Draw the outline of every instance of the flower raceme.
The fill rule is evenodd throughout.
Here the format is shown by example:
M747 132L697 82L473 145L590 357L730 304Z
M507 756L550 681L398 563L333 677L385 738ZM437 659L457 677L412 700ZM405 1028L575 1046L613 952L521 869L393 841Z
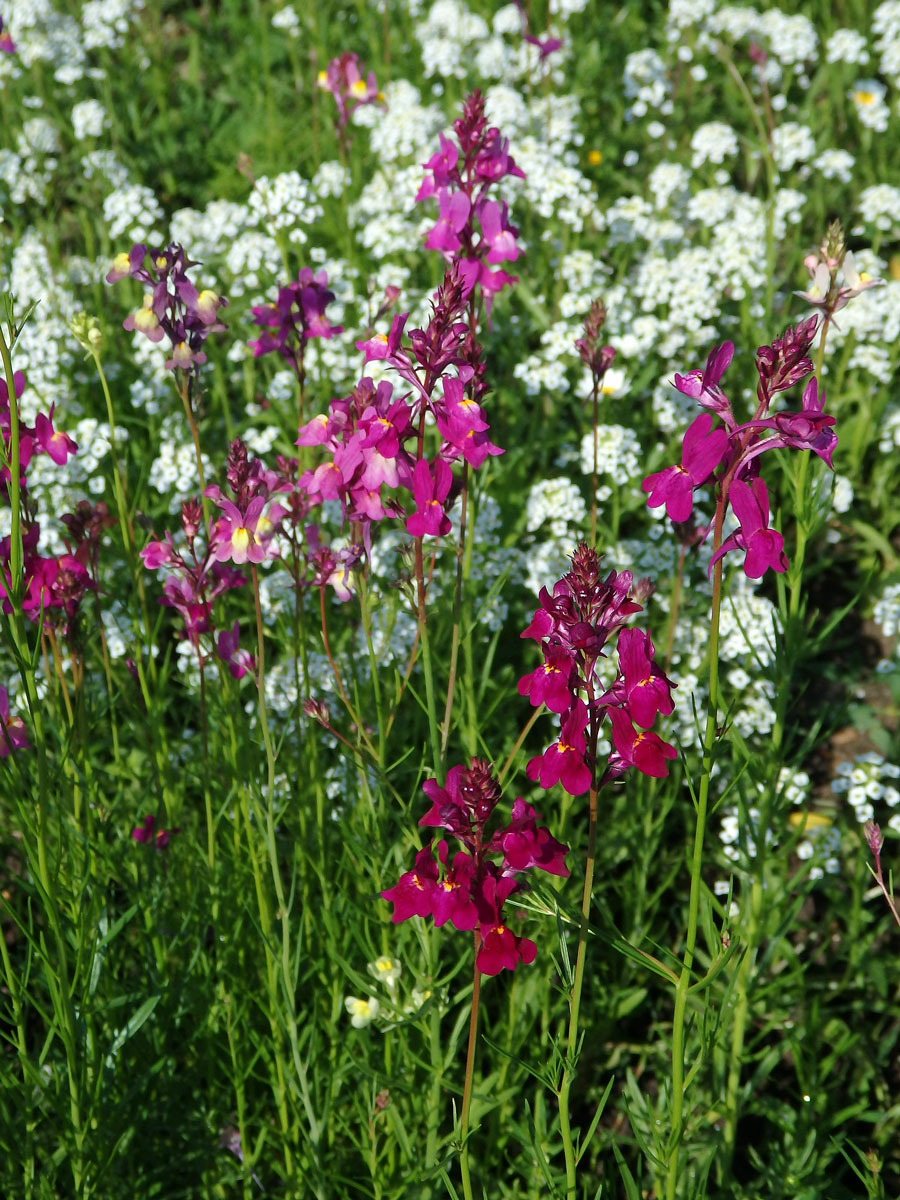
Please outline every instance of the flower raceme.
M212 290L198 291L187 275L187 270L199 264L189 259L182 246L173 243L163 249L149 249L139 242L128 252L119 254L106 278L107 283L115 283L127 277L137 280L150 289L145 295L141 307L125 319L123 326L126 330L139 332L156 344L167 336L171 344L171 355L164 364L166 369L192 370L207 361L202 346L210 334L224 331L227 327L219 320L218 310L229 303Z
M757 408L751 420L739 424L729 401L719 384L733 357L735 347L729 341L711 350L705 368L674 377L675 387L707 410L693 419L683 438L681 463L646 477L642 485L651 508L665 506L668 518L679 523L688 521L693 513L693 491L713 480L722 514L729 504L739 527L718 546L709 568L732 549L744 552L744 571L749 578L758 579L770 569L783 574L788 568L781 534L769 527L769 501L767 487L759 474L759 458L768 451L781 448L813 451L830 469L837 438L833 430L836 419L824 412L825 396L814 376L805 384L800 411L770 411L774 398L811 376L813 365L808 353L817 333L818 317L814 316L794 327L789 327L781 338L757 350Z
M534 960L537 948L532 940L515 935L505 923L502 910L507 899L526 888L516 877L523 871L536 867L563 878L569 874L564 860L568 849L553 838L547 827L539 826L536 811L520 797L513 804L510 822L489 832L500 797L500 788L487 762L473 758L469 767L458 765L449 770L444 787L432 778L422 786L432 805L418 824L448 831L462 847L452 857L446 840L428 844L417 853L413 869L403 874L396 885L381 894L394 905L393 920L395 924L415 916L432 917L436 926L452 923L459 931L478 930L476 968L489 976Z
M518 280L501 269L492 270L498 263L515 261L522 252L516 241L518 230L509 223L507 203L487 198L489 189L505 177L525 177L508 151L508 142L495 127L488 127L484 112L484 99L477 89L464 102L462 117L454 122L455 143L440 133L440 149L423 165L427 174L416 196L417 202L436 196L439 207L438 219L426 236L425 248L440 251L449 262L458 264L459 271L471 288L480 287L488 316L496 292Z
M629 766L655 778L668 775L667 761L676 757L675 749L649 730L658 715L673 712L672 685L655 661L652 639L645 631L624 627L627 619L642 608L633 598L633 577L629 571L601 576L600 556L582 543L572 555L572 570L555 584L552 593L543 587L539 597L541 605L521 637L534 639L542 648L543 664L519 680L518 689L535 707L544 704L561 718L560 738L527 764L528 777L547 789L559 782L570 795L580 795L621 775ZM597 761L597 746L603 722L608 715L614 749L603 769ZM614 678L603 681L603 673L608 661L604 648L615 640L619 664Z

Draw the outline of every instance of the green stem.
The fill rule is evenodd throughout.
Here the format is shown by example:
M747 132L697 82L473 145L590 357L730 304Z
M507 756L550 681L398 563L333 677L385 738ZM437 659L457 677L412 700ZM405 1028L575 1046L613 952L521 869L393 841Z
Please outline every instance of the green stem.
M692 855L688 920L682 966L676 987L672 1034L672 1081L671 1122L665 1200L675 1200L679 1174L680 1147L684 1125L685 1074L684 1070L686 1009L698 932L703 848L708 808L711 774L718 724L718 648L723 566L721 558L714 567L709 646L709 694L700 783L696 807L695 831ZM716 512L713 548L714 555L721 545L727 494L723 492L719 499Z
M476 928L474 935L475 964L473 970L473 989L470 1016L464 1087L460 1123L460 1138L461 1142L460 1161L461 1178L465 1200L473 1200L469 1158L468 1137L469 1119L474 1078L474 1068L480 1000L481 973L476 965L481 940L479 932Z
M577 1162L570 1118L570 1094L576 1071L579 1041L578 1025L583 986L596 849L598 788L592 784L589 797L589 835L575 968L572 987L569 997L569 1016L566 1057L562 1081L559 1091L559 1118L566 1168L566 1200L573 1200L576 1196L576 1172Z

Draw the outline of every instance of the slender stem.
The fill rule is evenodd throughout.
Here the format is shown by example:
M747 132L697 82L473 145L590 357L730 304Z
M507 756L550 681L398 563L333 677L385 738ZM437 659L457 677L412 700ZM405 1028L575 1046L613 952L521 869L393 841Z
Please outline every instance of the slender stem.
M682 543L679 549L679 560L671 597L669 619L666 640L665 665L665 672L668 674L672 659L674 648L674 642L682 591L686 559L686 545Z
M480 948L481 939L479 929L474 930L474 946L475 964L473 968L473 989L470 1016L464 1087L460 1123L460 1137L461 1143L460 1166L463 1189L465 1200L473 1200L473 1196L469 1162L468 1131L474 1076L474 1069L480 1001L481 973L477 966L477 959Z
M452 715L456 681L463 593L463 554L466 540L467 520L468 486L469 479L468 464L464 463L462 481L460 526L456 549L456 568L454 606L454 616L447 692L444 716L442 724L440 749L442 759L446 758ZM474 747L468 746L469 752L474 754Z
M434 773L439 785L444 782L444 764L440 738L440 727L438 722L430 641L428 630L425 604L426 594L424 571L423 538L419 537L415 541L415 569L417 596L417 621L422 650L423 670L425 679L426 705L433 762Z
M599 378L594 372L592 390L592 414L593 448L591 497L591 526L590 545L596 549L597 513L598 444L599 400Z
M576 1170L577 1162L570 1118L570 1094L576 1071L579 1041L578 1025L583 986L596 849L598 788L592 784L589 799L589 834L574 977L569 997L569 1016L566 1059L559 1094L559 1111L560 1127L566 1166L566 1200L573 1200L576 1196Z
M665 1200L674 1200L678 1186L680 1147L684 1125L685 1074L684 1070L686 1009L699 923L699 905L702 888L702 865L704 837L707 817L713 754L717 737L718 717L718 648L722 587L723 564L721 558L714 567L709 646L709 694L700 783L696 807L695 831L692 855L688 920L682 966L676 987L672 1034L672 1093L671 1122ZM727 493L723 490L718 500L714 531L713 554L721 547Z

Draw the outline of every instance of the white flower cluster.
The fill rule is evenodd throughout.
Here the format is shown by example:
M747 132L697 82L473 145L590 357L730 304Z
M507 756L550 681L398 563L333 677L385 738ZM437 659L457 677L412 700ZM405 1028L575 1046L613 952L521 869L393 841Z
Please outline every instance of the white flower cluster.
M29 229L21 236L7 261L0 255L0 291L6 290L16 297L19 314L32 300L38 304L19 334L16 345L15 366L25 372L28 383L20 404L23 419L32 424L37 411L48 411L51 404L57 404L61 418L73 408L65 408L72 388L67 375L78 347L67 324L78 309L75 300L52 268L48 249L41 237L34 229Z
M723 122L713 121L699 126L692 135L691 142L692 159L691 166L695 170L707 163L720 164L738 153L739 145L737 134L731 126Z
M275 12L272 18L272 26L285 32L290 36L294 38L299 37L300 33L300 23L298 15L295 9L291 5L287 5Z
M85 72L86 57L83 29L75 17L57 11L51 0L19 0L8 14L10 29L18 51L14 56L0 55L0 79L8 72L14 76L38 63L44 62L54 65L54 79L65 86L82 78Z
M887 184L880 184L864 188L859 197L857 207L864 222L880 231L893 237L900 235L900 188Z
M780 171L789 172L797 163L805 163L815 158L816 154L815 138L807 126L788 121L776 126L772 135L772 152L776 165Z
M664 113L671 111L672 106L669 97L668 71L665 63L657 51L649 47L632 53L627 56L624 68L624 80L625 96L632 102L625 115L633 119L642 117L652 108Z
M900 82L900 0L886 0L874 11L872 23L872 34L876 35L875 46L880 55L879 68L881 75L889 79L897 86Z
M816 158L813 165L822 175L826 179L835 179L844 183L849 183L852 177L852 172L855 165L855 157L848 151L837 148L825 148Z
M885 637L896 637L900 632L900 583L891 583L885 587L874 609L874 620Z
M162 209L152 191L144 185L129 183L110 192L103 201L103 215L108 227L110 238L115 242L121 239L130 239L133 243L150 242L158 244L162 241L163 214Z
M633 430L617 424L608 425L600 424L596 430L597 468L599 475L611 477L617 484L636 479L643 473L643 449L640 441ZM580 468L589 477L593 470L595 439L594 430L583 435L580 447ZM598 490L598 498L606 501L612 494L612 487L602 485Z
M425 20L415 24L415 36L420 44L425 78L436 76L464 79L467 73L469 60L477 51L479 46L489 38L490 30L485 18L471 12L460 0L437 0L431 7Z
M73 425L62 422L58 423L78 445L77 455L69 458L65 466L58 465L47 455L40 455L32 459L28 474L29 491L37 502L40 524L39 549L42 554L57 555L65 552L64 529L59 522L59 516L74 511L76 505L84 496L86 490L95 496L102 495L105 489L105 480L102 474L98 473L101 461L109 452L110 446L107 428L92 418L84 418Z
M869 56L866 36L858 30L850 28L839 28L832 33L828 40L826 47L826 61L832 64L840 62L852 65L864 65L868 62Z
M546 524L551 534L557 538L571 537L583 527L586 515L586 505L580 490L569 477L540 480L530 488L525 506L526 528L529 532L534 532Z
M858 755L851 761L838 764L831 788L836 795L845 795L856 820L861 823L875 819L875 802L880 802L893 810L900 802L900 791L894 784L884 781L900 779L900 766L889 762L879 753L873 751ZM900 812L887 822L889 828L900 833Z
M169 512L179 514L182 501L199 496L200 490L195 449L192 441L177 443L164 431L160 435L159 452L150 469L149 483L158 493L169 497ZM206 454L201 452L205 479L209 479L211 475L211 463Z
M84 32L84 44L87 49L119 49L124 46L131 22L143 10L143 0L86 0L82 8L82 20Z
M109 120L105 109L101 103L95 99L90 99L74 104L70 114L75 138L79 141L100 136L109 126Z

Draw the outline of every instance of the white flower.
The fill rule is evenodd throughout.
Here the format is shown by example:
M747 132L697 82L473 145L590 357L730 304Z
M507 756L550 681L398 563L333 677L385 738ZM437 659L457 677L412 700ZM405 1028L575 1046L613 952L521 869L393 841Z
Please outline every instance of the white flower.
M380 1002L375 998L362 999L352 996L347 996L344 1001L346 1010L351 1015L351 1025L355 1028L364 1028L377 1018L380 1012Z

